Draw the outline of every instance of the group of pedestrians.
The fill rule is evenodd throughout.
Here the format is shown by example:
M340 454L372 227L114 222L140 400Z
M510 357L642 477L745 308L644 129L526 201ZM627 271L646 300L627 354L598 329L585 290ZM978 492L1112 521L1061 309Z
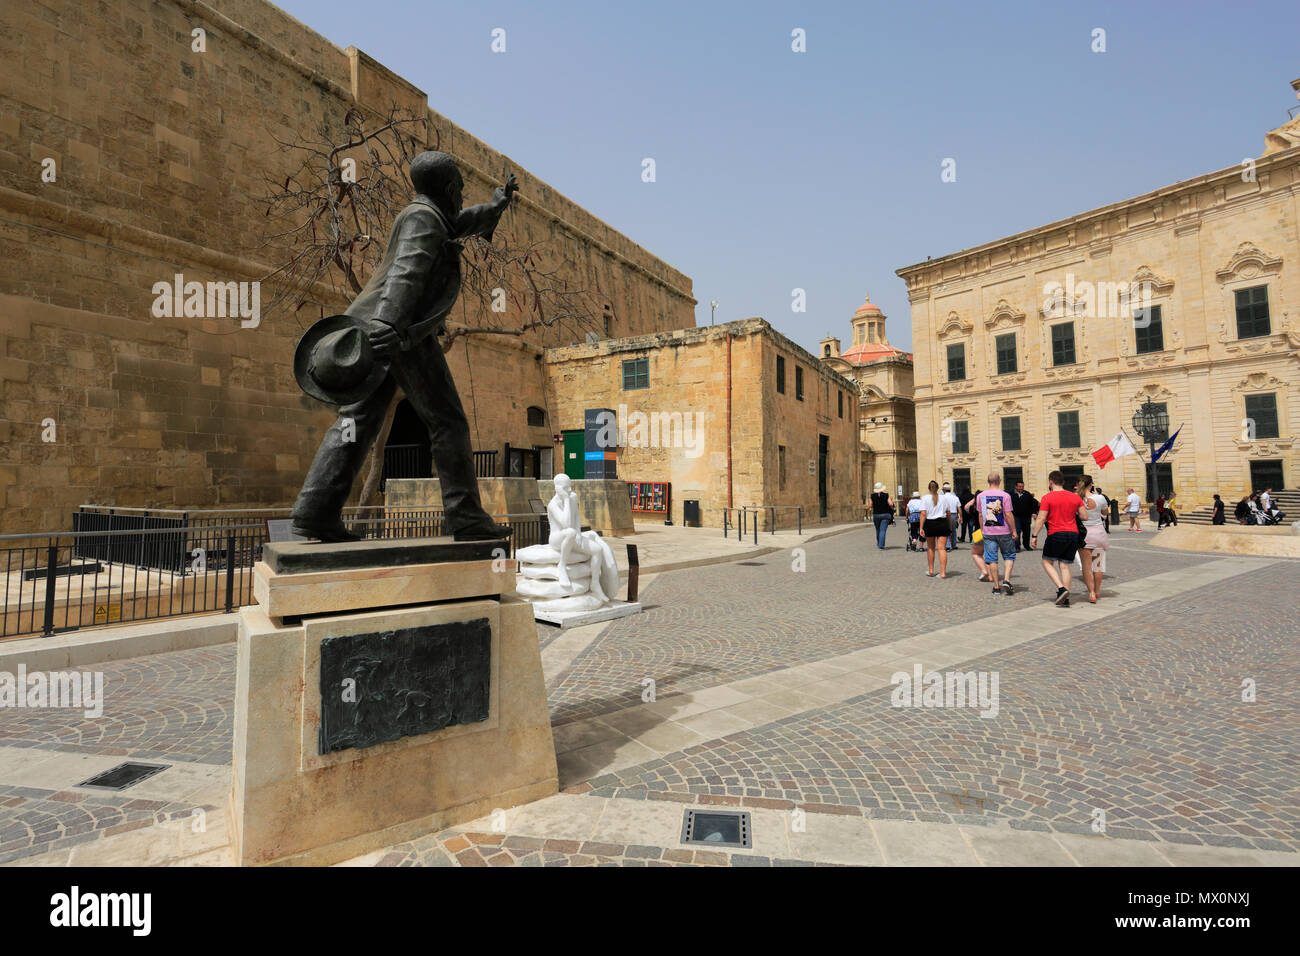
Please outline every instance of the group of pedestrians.
M954 494L949 483L928 482L926 495L914 491L906 509L909 527L908 550L926 550L927 576L947 579L949 546L959 531L968 532L972 547L972 560L979 572L979 581L991 584L992 594L1012 595L1015 591L1011 579L1018 548L1039 550L1039 538L1047 528L1041 549L1043 568L1056 589L1054 600L1058 606L1069 607L1073 565L1077 560L1090 603L1097 603L1106 569L1109 529L1107 517L1110 504L1088 475L1081 476L1068 488L1060 470L1048 474L1049 490L1040 501L1025 490L1023 480L1009 493L1001 487L1001 473L989 472L986 489L976 494L963 493L964 501ZM896 512L896 504L881 482L876 484L871 499L878 548L884 549L887 530Z
M1272 487L1261 490L1257 490L1239 501L1235 509L1234 516L1239 524L1252 525L1276 525L1285 517L1285 513L1274 507L1272 500ZM1222 504L1220 500L1216 505L1214 524L1223 524L1222 515ZM1215 495L1216 502L1219 496Z

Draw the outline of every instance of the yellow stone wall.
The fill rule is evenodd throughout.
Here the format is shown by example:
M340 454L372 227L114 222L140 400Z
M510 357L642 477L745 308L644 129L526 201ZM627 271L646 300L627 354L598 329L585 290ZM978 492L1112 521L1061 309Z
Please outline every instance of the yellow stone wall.
M266 312L271 289L263 287L263 319L257 329L241 329L237 320L152 317L153 284L181 272L187 281L253 281L266 275L277 260L262 247L263 209L253 200L295 168L275 145L326 125L335 138L352 107L386 112L394 103L430 120L427 144L455 155L466 178L466 203L484 201L508 167L518 174L521 196L496 233L500 240L548 243L573 287L598 291L610 313L608 335L631 335L694 325L691 281L432 109L425 94L356 48L341 49L264 0L128 0L107 4L48 0L0 4L0 504L0 525L6 531L68 528L72 509L84 502L153 507L271 506L292 502L332 412L301 395L291 375L292 350L300 333L316 316L343 310L349 298L320 285L300 312ZM539 350L581 337L567 330L530 334L524 342L484 335L458 341L449 356L480 450L549 441L549 430L526 426L526 406L545 404ZM458 308L452 319L474 326L481 316ZM206 31L206 53L192 50L195 28ZM42 161L55 160L56 181L42 181ZM56 441L41 441L45 419L56 422Z
M1168 458L1182 509L1207 504L1214 492L1231 502L1249 489L1251 459L1281 459L1288 487L1300 486L1300 311L1300 147L1257 159L1254 172L1235 166L956 254L900 269L912 306L919 481L950 478L953 468L969 467L977 484L988 469L1021 466L1031 491L1045 492L1047 472L1062 464L1081 465L1112 494L1130 486L1145 494L1144 459L1132 455L1098 472L1090 454L1124 428L1137 444L1131 416L1146 397L1168 404L1172 430L1184 426L1176 447ZM1149 283L1152 304L1163 308L1164 350L1137 355L1133 315L1082 295L1084 282ZM1233 291L1260 285L1268 286L1271 335L1238 339ZM1280 438L1251 441L1243 431L1246 394L1269 392L1277 395ZM1053 367L1050 328L1062 321L1074 321L1077 364ZM1017 332L1018 372L996 375L994 336ZM1059 448L1056 411L1078 409L1082 448ZM1000 417L1021 416L1022 451L1001 450ZM965 344L967 380L947 381L946 345ZM945 426L956 419L969 422L970 453L954 456ZM1077 296L1066 295L1071 276Z
M859 427L860 456L858 501L860 514L867 515L870 509L870 496L877 480L884 484L888 493L898 499L900 485L904 488L902 495L909 495L916 487L917 471L915 413L913 402L914 378L912 359L905 354L885 357L862 363L850 362L842 357L838 339L828 337L822 341L822 362L829 368L857 382L855 404ZM855 343L867 341L865 322L855 321Z
M748 319L722 325L548 350L545 358L555 432L582 428L586 408L626 409L625 422L636 412L702 416L703 438L697 455L676 438L651 447L619 447L618 472L621 480L672 482L672 521L681 524L683 499L700 499L703 526L721 527L723 507L750 505L803 506L805 525L819 521L817 479L808 466L818 458L818 435L828 436L828 520L843 521L861 514L855 505L859 480L853 382L833 372L760 319ZM622 361L645 356L649 361L649 388L623 390ZM786 361L785 395L776 391L776 355ZM728 361L730 365L731 420L730 425L731 489L728 495ZM804 368L804 400L795 397L795 367ZM777 517L780 528L794 524L792 511ZM785 483L780 482L780 448L785 447ZM562 469L562 451L556 450L557 469ZM839 414L841 393L845 415Z
M861 501L864 509L869 508L870 495L876 481L883 482L888 493L898 498L900 485L904 487L903 496L910 495L917 482L916 425L913 398L913 370L911 361L904 359L881 359L858 367L855 371L861 387L859 402L859 438L864 449L861 485Z

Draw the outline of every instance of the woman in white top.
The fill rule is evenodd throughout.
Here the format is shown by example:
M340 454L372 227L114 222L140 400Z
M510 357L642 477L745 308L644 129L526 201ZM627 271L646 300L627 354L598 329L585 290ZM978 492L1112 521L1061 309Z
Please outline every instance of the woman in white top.
M1085 475L1080 478L1075 487L1075 492L1085 503L1088 517L1083 522L1085 533L1078 552L1082 577L1089 594L1089 603L1096 603L1100 595L1100 589L1106 566L1106 557L1109 541L1103 518L1109 506L1107 499L1095 491L1091 476Z
M940 566L939 576L946 579L947 553L946 544L951 531L948 515L951 508L948 496L940 493L938 482L932 480L928 485L928 494L921 499L924 523L923 527L927 552L928 576L935 577L935 559L937 550Z

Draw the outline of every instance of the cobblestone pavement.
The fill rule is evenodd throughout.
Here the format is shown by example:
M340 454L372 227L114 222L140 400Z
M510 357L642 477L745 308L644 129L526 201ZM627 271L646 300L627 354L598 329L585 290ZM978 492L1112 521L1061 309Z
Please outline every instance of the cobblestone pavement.
M974 824L1003 820L1018 828L1088 834L1097 811L1103 811L1108 836L1211 846L1297 851L1300 845L1300 651L1294 638L1300 631L1300 563L1281 563L1188 594L1174 606L1157 604L1053 635L963 665L961 669L999 673L1000 711L989 720L970 707L891 707L891 688L729 736L590 781L592 795L627 797L652 793L708 794L730 804L757 798L764 807L835 806L873 818ZM1243 680L1255 681L1258 700L1242 702Z
M233 643L214 647L167 653L96 665L91 669L104 672L104 715L87 719L80 710L7 710L0 721L0 745L111 755L131 755L138 758L220 764L230 763L236 647Z
M149 826L166 825L186 825L196 808L192 805L90 791L60 791L0 785L0 864L52 850L60 850ZM212 805L198 807L208 813L217 809Z
M1109 835L1159 843L1290 850L1300 849L1300 816L1295 635L1300 562L1280 562L1214 587L1025 643L965 666L1000 672L1000 713L989 721L966 709L891 709L887 690L762 724L590 782L582 798L606 796L810 810L873 819L1086 832L1095 809L1105 810ZM997 598L976 581L968 550L953 553L949 581L926 579L923 559L896 546L879 553L865 529L807 545L807 572L792 572L789 551L747 562L659 574L644 590L648 613L609 625L550 684L553 717L557 725L640 702L642 677L654 677L661 698L1028 607L1057 615L1036 553L1017 563L1018 594ZM106 713L93 721L74 711L6 711L0 721L0 745L49 752L229 765L236 648L227 645L104 664ZM124 833L195 805L67 789L0 785L0 862ZM780 864L782 856L740 852L700 856L635 842L550 841L537 848L525 837L478 833L462 827L393 848L384 865L714 864ZM1129 581L1214 560L1209 556L1165 551L1133 536L1117 537L1110 556L1112 580ZM1257 682L1259 702L1239 703L1244 678Z
M646 590L644 600L651 608L642 614L615 622L598 637L549 690L553 723L560 724L615 711L641 702L645 677L654 680L658 698L720 684L1024 607L1050 604L1053 594L1036 551L1018 560L1012 578L1018 589L1012 597L992 595L990 585L980 583L967 546L951 553L948 580L925 577L925 556L906 552L899 536L883 552L876 549L872 534L866 529L812 543L806 547L806 571L793 572L791 552L773 553L755 561L660 574ZM1201 563L1208 557L1118 541L1109 560L1111 580L1131 580Z
M636 867L693 866L819 866L830 865L806 861L774 859L747 852L711 851L632 844L534 838L464 831L455 828L392 848L375 866L454 866L473 867L496 866L613 866Z

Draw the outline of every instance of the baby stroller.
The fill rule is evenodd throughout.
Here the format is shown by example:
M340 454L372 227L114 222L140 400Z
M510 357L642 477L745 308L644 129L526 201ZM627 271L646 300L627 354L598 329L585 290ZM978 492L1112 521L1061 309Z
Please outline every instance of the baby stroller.
M1279 510L1274 509L1270 512L1266 512L1262 508L1251 512L1251 523L1259 525L1278 525L1286 515Z
M919 512L909 513L908 520L908 531L909 535L906 547L906 551L920 551L924 550L924 540L921 530L921 521Z

